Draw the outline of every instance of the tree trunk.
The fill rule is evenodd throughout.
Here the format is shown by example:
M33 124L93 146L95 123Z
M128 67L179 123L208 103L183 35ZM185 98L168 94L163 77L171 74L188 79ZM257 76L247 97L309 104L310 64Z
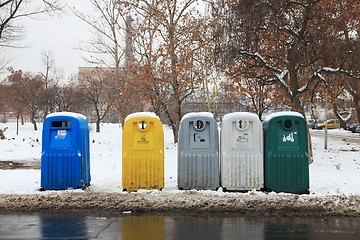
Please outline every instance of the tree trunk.
M38 130L37 125L35 118L35 112L32 112L31 121L32 125L33 123L34 129L36 132Z
M101 122L99 118L99 116L96 121L96 132L100 132L100 122Z
M179 142L178 141L178 139L179 135L178 137L179 128L177 124L175 124L172 129L173 130L174 142L175 143Z
M20 134L19 133L19 121L20 115L21 114L17 113L16 120L16 135Z
M333 106L333 110L334 114L336 117L340 122L340 127L344 129L346 128L346 123L339 114L339 110L337 105L336 102L337 101L334 101Z
M178 134L180 121L177 120L172 118L170 113L168 112L170 111L166 111L166 113L170 122L173 133L174 144L175 143L179 142L178 141Z
M302 94L298 92L299 87L298 78L295 66L295 62L290 57L288 67L290 79L290 90L292 94L289 93L292 105L292 110L300 113L304 116L307 131L308 141L308 163L310 164L314 161L313 159L312 144L310 132L306 122L306 118L305 114L304 107L300 98Z
M301 104L300 95L296 95L292 100L293 100L293 104L294 110L302 114L306 122L306 115L305 117L304 106ZM307 124L307 122L306 125L306 126L308 138L308 160L309 164L313 163L314 159L313 158L312 146L312 142L309 128Z
M354 106L356 110L357 114L357 120L360 121L360 97L358 97L359 95L354 94L353 97Z

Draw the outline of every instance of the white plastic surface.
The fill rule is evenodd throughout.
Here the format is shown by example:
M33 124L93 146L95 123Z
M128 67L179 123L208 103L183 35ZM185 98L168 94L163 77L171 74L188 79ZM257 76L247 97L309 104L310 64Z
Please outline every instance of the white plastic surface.
M243 112L227 113L223 118L221 130L221 161L221 183L224 188L228 190L244 190L261 189L264 184L263 144L263 137L262 124L257 115L253 113Z

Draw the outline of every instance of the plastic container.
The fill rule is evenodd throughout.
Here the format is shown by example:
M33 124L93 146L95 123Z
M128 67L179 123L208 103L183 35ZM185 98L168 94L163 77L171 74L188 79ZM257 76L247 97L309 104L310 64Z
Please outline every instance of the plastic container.
M296 193L309 193L309 181L308 138L306 125L306 121L300 113L294 112L280 112L278 113L273 113L266 118L263 125L264 131L264 148L265 184L265 189L269 191Z
M242 191L255 189L259 190L264 187L264 172L263 149L263 135L262 124L257 115L253 113L243 112L227 113L223 118L221 126L221 156L220 160L221 166L221 184L225 191L226 190Z
M180 123L179 133L178 154L178 189L210 189L214 190L218 188L220 184L219 145L219 137L217 123L212 114L203 112L199 113L189 113L184 115Z
M89 137L89 132L88 123L85 116L76 113L66 112L48 114L44 122L42 134L41 178L41 190L59 190L83 188L89 185L91 180L90 173L90 160Z
M136 191L140 189L164 189L164 135L163 126L159 118L154 113L144 112L137 113L131 114L125 119L123 130L122 143L122 180L123 190L130 191Z

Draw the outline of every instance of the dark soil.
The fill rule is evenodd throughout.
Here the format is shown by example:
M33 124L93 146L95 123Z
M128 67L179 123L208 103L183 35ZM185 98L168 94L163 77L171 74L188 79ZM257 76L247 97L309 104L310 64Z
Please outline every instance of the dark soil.
M40 169L40 164L37 162L24 162L6 161L0 161L0 169L6 170L21 169Z

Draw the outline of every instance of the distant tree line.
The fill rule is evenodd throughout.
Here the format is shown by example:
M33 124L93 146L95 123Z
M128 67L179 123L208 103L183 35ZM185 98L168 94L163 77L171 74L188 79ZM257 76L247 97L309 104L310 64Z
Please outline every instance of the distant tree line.
M149 110L154 111L172 127L176 142L180 120L184 113L183 106L186 101L202 102L200 111L209 111L217 102L231 102L245 106L247 111L258 113L259 118L274 106L284 105L305 115L305 106L312 110L313 118L317 118L315 108L318 103L324 103L326 94L334 114L344 123L351 118L360 120L360 2L356 0L272 0L202 1L190 0L180 1L158 0L154 1L136 0L117 1L109 0L90 0L97 11L97 16L87 15L73 9L73 13L88 24L93 30L93 38L81 44L80 50L88 52L91 56L87 61L97 67L90 72L80 75L64 85L38 74L24 73L20 70L12 70L0 90L10 94L1 95L1 108L21 113L25 111L33 117L41 110L45 114L55 111L95 112L98 132L101 122L110 111L117 111L121 119L131 112Z

